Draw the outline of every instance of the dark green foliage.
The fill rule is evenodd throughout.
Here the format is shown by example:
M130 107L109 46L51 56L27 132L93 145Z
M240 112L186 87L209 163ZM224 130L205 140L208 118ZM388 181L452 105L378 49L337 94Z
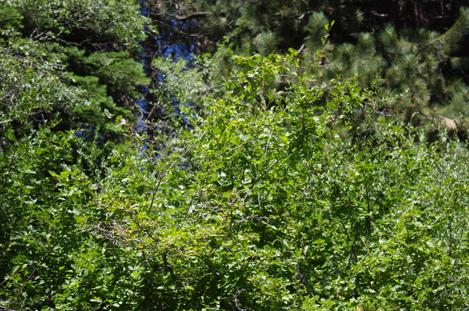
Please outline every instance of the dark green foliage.
M0 169L1 176L0 217L0 308L41 309L54 308L63 293L74 290L73 285L67 283L70 274L80 273L80 262L86 263L85 254L93 254L93 244L101 251L108 249L103 255L117 273L126 274L111 258L120 255L121 251L86 227L86 219L94 214L91 198L97 189L97 179L103 172L101 164L113 150L128 150L129 144L122 143L129 130L133 116L128 106L138 84L147 82L140 64L130 57L141 35L144 21L139 15L137 6L129 2L126 7L117 2L89 3L70 1L9 1L0 3ZM135 305L128 293L117 293L112 304ZM115 52L99 52L95 49L107 49L109 39ZM87 23L91 11L97 15ZM81 308L78 304L69 309ZM65 299L64 307L70 299ZM104 55L110 56L104 61Z
M468 213L469 155L466 142L458 140L467 110L468 91L464 74L467 57L462 48L468 13L454 0L439 8L443 1L351 1L154 1L150 17L164 30L169 19L200 21L189 31L201 31L218 45L205 42L213 54L204 54L190 65L155 56L147 73L163 73L165 82L150 81L135 56L145 21L134 1L8 0L0 3L0 244L0 309L14 310L464 310L468 304ZM144 131L135 134L134 99L143 97L136 89L140 85L150 85ZM434 21L439 13L445 21ZM183 30L174 37L185 37Z
M128 1L124 3L120 1L88 0L81 1L69 0L6 0L6 4L17 9L24 17L24 30L28 36L40 37L49 32L57 36L63 36L66 40L74 43L99 49L103 47L114 48L136 48L138 40L143 39L143 31L144 19L138 15L138 5L133 1Z
M129 57L128 53L124 52L112 53L100 52L96 52L84 59L85 71L98 77L102 83L107 85L110 93L118 97L127 95L134 97L138 95L135 88L136 85L147 85L150 81L146 77L140 64Z
M461 138L466 136L468 125L468 77L466 68L468 60L467 45L469 30L469 12L462 1L442 1L438 0L418 1L411 0L401 1L394 0L382 1L346 1L340 0L310 1L162 1L154 10L164 22L173 19L194 21L199 25L191 30L199 36L201 49L212 51L216 49L216 44L223 42L238 53L260 52L265 55L290 48L300 49L305 60L316 59L316 50L324 46L324 36L330 31L330 39L325 51L322 70L326 81L331 78L357 76L361 86L370 87L378 80L382 81L380 88L383 97L400 95L399 102L386 104L385 109L414 125L424 125L427 129L446 128L440 118L447 118L459 126L456 130ZM329 28L331 21L335 21L334 27Z
M0 29L4 35L6 31L18 29L22 24L22 17L20 13L14 7L5 5L0 7Z

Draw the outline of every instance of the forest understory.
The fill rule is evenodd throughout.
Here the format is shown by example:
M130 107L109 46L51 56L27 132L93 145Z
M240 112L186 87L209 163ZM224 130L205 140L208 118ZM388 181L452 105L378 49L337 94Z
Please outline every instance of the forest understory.
M468 233L469 212L469 4L462 0L324 0L259 1L223 0L0 0L0 310L429 310L468 310Z

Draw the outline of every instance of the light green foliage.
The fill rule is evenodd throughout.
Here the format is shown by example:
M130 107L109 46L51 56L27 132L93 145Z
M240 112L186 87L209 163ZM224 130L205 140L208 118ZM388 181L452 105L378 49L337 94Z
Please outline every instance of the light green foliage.
M212 92L208 81L204 80L203 76L209 74L209 71L213 68L207 69L207 68L200 70L187 70L187 66L186 61L182 60L177 61L173 61L167 58L159 57L153 60L153 66L158 69L160 73L164 76L165 82L161 89L155 90L155 92L160 92L162 96L167 96L170 94L185 101L197 101Z
M163 158L154 163L132 158L112 170L104 182L99 207L108 217L105 222L113 231L111 237L142 253L144 266L148 267L145 287L141 289L146 298L140 308L150 303L160 309L224 309L239 308L261 310L284 309L351 309L361 304L367 310L400 308L410 310L460 308L465 304L467 276L464 271L465 233L467 218L467 150L455 144L426 145L413 139L416 133L395 121L380 119L375 125L376 133L355 143L343 136L353 125L351 116L373 95L358 89L355 82L339 81L319 82L314 75L303 73L296 52L286 55L237 57L239 68L226 85L224 96L211 100L199 127L167 146L168 152L158 151ZM287 87L272 96L272 86L279 77L288 77ZM446 156L442 156L438 148L444 148Z
M148 97L161 102L149 110L148 130L158 134L143 139L132 132L131 99L137 96L136 85L149 83L139 63L132 58L144 22L134 2L7 0L0 7L0 309L25 310L463 310L468 304L467 237L468 213L469 156L466 144L439 134L429 143L424 130L404 123L392 109L405 109L407 104L426 105L430 99L424 95L443 82L437 74L439 52L417 51L423 42L443 40L434 33L404 34L389 26L376 34L360 32L356 44L333 44L327 40L332 24L320 10L302 13L304 1L282 2L216 2L240 18L219 15L218 28L232 20L235 26L227 35L233 46L219 45L215 54L202 56L190 69L183 63L154 58L153 63L165 77L164 86L150 91ZM302 28L310 35L301 51L270 53L278 45L285 44L283 29ZM456 102L466 100L462 79L443 87ZM190 122L190 127L175 119L174 99L180 100L180 109ZM343 19L360 22L365 16L356 13ZM158 131L165 122L173 122L169 131ZM236 39L254 37L237 46ZM266 55L251 54L253 46ZM154 110L161 108L167 110L159 116ZM409 97L423 96L409 103ZM396 77L404 72L408 79Z
M2 307L21 308L31 308L61 306L60 309L74 310L81 307L79 300L73 305L69 298L78 290L75 283L67 281L72 275L78 278L83 278L88 289L87 294L80 293L80 299L90 303L93 310L103 304L90 300L95 297L103 297L109 305L131 305L136 303L126 290L127 286L122 276L129 274L128 269L132 269L132 259L125 254L125 250L116 249L111 241L107 241L98 227L87 224L88 219L99 220L91 198L97 190L97 186L84 172L87 165L96 165L92 148L86 146L73 132L65 133L54 133L47 129L41 130L17 142L14 152L3 152L1 160L1 172L6 178L2 180L3 195L0 201L0 211L2 218L2 254L0 258L3 284L0 294ZM77 163L77 154L84 154L83 159ZM114 282L117 289L113 290ZM116 292L110 296L110 291Z
M79 127L83 124L99 126L118 133L120 128L114 124L109 114L126 116L128 111L117 106L108 95L106 85L100 84L97 77L90 76L84 77L65 72L66 65L62 60L63 54L51 53L47 46L27 40L20 39L15 45L2 48L3 57L0 61L0 88L1 108L0 115L2 126L7 126L13 122L19 122L24 126L15 128L19 131L23 131L47 120L56 119L67 128ZM131 80L127 80L126 91L131 92L138 81ZM112 81L103 81L114 94L120 94L114 89ZM102 75L106 75L102 67L100 68ZM138 79L138 75L134 74L133 78ZM133 67L139 69L138 64ZM142 76L141 69L139 73Z
M121 283L119 275L127 275L135 265L135 258L123 254L127 252L116 247L95 229L99 220L92 198L97 194L99 177L103 174L102 162L116 149L131 154L130 143L122 143L129 131L133 117L127 105L138 84L147 82L140 64L132 59L130 55L141 37L144 20L133 3L123 6L117 2L51 1L3 1L0 6L0 173L3 177L0 181L0 308L25 309L81 309L81 305L91 303L91 310L107 305L126 307L134 305L139 301L126 289L130 281ZM84 295L73 305L70 298L78 289L75 283L68 282L71 275L76 275L97 286L90 286L89 297ZM99 44L110 41L115 52L100 52L105 46ZM90 300L101 295L106 296L103 302ZM110 295L108 290L113 288L112 281L116 284L114 294ZM90 9L103 20L88 15ZM93 219L92 230L87 219ZM109 62L103 62L104 55L108 56ZM85 45L82 38L91 40ZM96 261L100 254L103 262Z
M136 96L136 85L148 83L141 65L130 57L130 53L141 34L141 29L134 33L131 27L126 28L126 34L115 34L120 39L109 37L105 34L113 29L109 25L93 28L100 40L112 40L117 43L113 48L129 48L113 52L95 50L98 46L94 46L92 54L84 48L88 45L77 46L71 41L64 40L61 33L48 32L41 19L36 20L27 14L35 14L51 18L59 25L69 25L58 16L66 15L75 23L80 22L80 9L94 11L104 18L110 18L111 12L119 26L123 28L125 18L127 22L139 27L143 25L144 20L139 14L135 5L120 6L120 10L110 11L117 3L109 2L96 8L91 3L87 6L82 2L65 1L60 4L47 2L36 3L36 10L30 10L32 3L21 1L11 1L1 5L1 23L5 29L2 33L4 41L0 41L2 57L0 61L0 103L1 131L12 135L14 126L15 135L25 135L27 130L34 129L40 124L52 121L56 127L63 129L78 129L83 126L93 128L102 135L112 138L123 133L128 125L126 121L132 119L128 107L131 96ZM82 35L88 36L83 29L71 27L66 35L76 38ZM13 29L33 32L24 37ZM37 23L39 28L31 30L29 23ZM47 8L57 10L56 15L48 12ZM66 8L71 11L65 14ZM99 41L89 42L95 44ZM123 41L129 41L130 45ZM96 134L87 133L92 136Z
M117 48L136 48L138 40L143 39L143 29L144 19L138 15L138 5L133 1L109 1L101 0L97 1L93 0L6 0L6 4L15 8L24 16L25 26L26 30L37 36L49 31L57 35L62 35L71 41L76 43L107 44L110 42Z

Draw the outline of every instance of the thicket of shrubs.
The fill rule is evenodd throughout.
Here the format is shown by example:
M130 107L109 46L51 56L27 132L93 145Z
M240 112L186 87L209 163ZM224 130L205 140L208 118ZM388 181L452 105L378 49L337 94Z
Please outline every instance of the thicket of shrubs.
M462 310L468 305L467 245L469 156L464 136L466 86L462 76L453 79L439 73L446 51L432 49L412 52L423 43L442 39L435 33L423 30L418 38L389 26L372 33L359 33L356 44L337 42L332 29L348 29L344 23L360 4L351 5L332 26L318 8L304 9L305 1L294 1L287 9L275 0L260 8L258 3L222 2L204 9L205 1L153 7L148 19L140 14L138 3L114 1L78 1L6 0L0 4L0 309L27 310L378 310ZM226 5L222 17L227 27L206 35L216 41L221 30L231 39L193 61L190 69L184 62L155 57L146 72L140 61L139 42L154 32L153 24L164 30L164 20L200 18L198 29L210 26L218 5ZM297 36L309 35L303 48L288 50L281 29L291 29L287 19L293 16L304 29ZM148 102L143 132L135 130L137 109L133 101L143 96ZM271 14L255 25L252 18L262 10ZM270 37L280 41L265 49L259 44ZM454 23L457 15L453 6L445 12ZM273 27L255 33L253 26L267 24ZM423 118L441 120L441 126L424 123ZM257 47L242 46L252 37ZM455 27L463 25L464 9ZM155 71L165 78L156 82ZM142 94L142 84L152 87Z

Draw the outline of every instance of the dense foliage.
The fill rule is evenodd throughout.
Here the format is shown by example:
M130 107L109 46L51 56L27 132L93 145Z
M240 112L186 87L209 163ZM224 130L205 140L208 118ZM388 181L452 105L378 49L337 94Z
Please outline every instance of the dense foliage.
M149 1L3 0L0 7L0 309L21 310L464 310L469 305L467 287L469 154L466 140L468 88L464 68L468 56L462 52L469 13L456 1L390 1L378 6L375 1L220 1ZM196 44L202 53L196 60L191 52Z
M361 87L371 87L378 79L382 85L380 89L382 96L398 97L395 102L389 103L383 109L388 113L400 116L406 122L415 125L423 125L433 132L439 127L446 127L464 137L469 124L467 104L469 97L469 74L469 10L462 6L466 1L454 0L419 0L354 1L338 0L317 1L311 0L275 1L235 1L231 0L209 1L163 1L155 7L155 15L161 20L160 27L164 28L175 19L189 23L196 21L197 27L192 27L187 31L179 33L182 38L197 34L202 48L211 50L221 40L241 54L283 52L292 47L301 50L304 59L314 59L317 48L321 46L325 31L324 26L336 21L330 32L330 38L323 61L323 70L320 74L326 81L339 75L343 77L357 76Z

